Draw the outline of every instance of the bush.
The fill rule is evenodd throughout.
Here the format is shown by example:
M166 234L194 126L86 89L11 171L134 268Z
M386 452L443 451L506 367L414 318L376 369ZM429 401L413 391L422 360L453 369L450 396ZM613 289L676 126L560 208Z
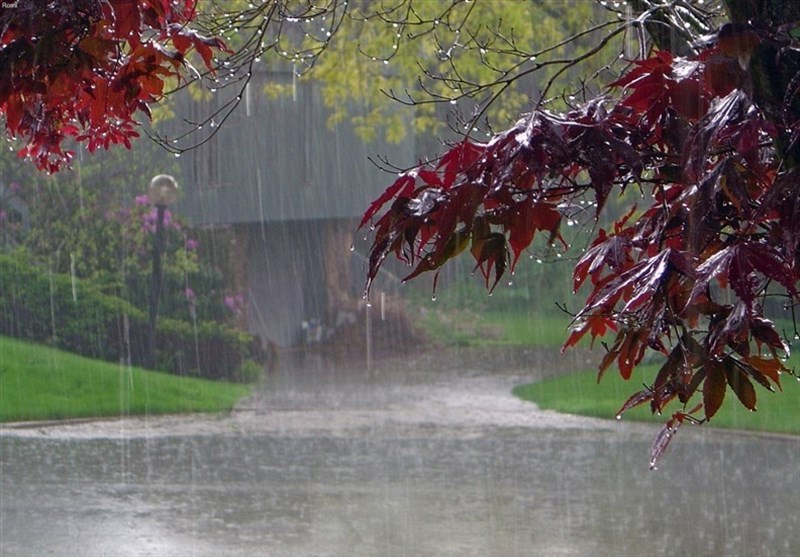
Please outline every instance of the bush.
M68 276L41 270L23 252L13 255L0 255L0 334L37 342L93 358L136 365L144 361L148 327L147 317L141 310L118 298L101 293L99 286L85 280L74 280ZM264 363L265 357L257 341L250 335L215 322L201 322L194 324L161 318L157 328L157 369L173 373L218 379L235 380L239 377L239 370L248 359Z

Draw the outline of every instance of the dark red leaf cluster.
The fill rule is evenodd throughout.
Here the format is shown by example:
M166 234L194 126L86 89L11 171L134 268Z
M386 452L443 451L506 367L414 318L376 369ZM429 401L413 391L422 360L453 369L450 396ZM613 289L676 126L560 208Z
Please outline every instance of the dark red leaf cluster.
M213 51L226 48L219 40L202 37L189 27L195 15L195 0L62 0L58 2L32 1L15 3L0 12L0 113L4 114L7 133L26 142L19 155L33 159L40 169L55 172L74 155L62 146L67 137L86 142L89 150L119 144L129 147L131 139L138 136L136 114L139 110L149 117L149 105L161 99L168 81L179 80L187 63L186 58L192 49L198 53L209 70L213 67Z
M762 309L767 292L783 294L787 305L798 301L800 230L797 171L781 149L799 131L764 112L753 98L746 64L723 42L689 58L675 58L664 51L637 62L610 89L622 92L616 101L604 96L561 115L538 109L484 144L467 139L452 147L435 165L404 173L367 211L362 223L375 222L368 280L374 278L385 258L392 252L414 268L408 278L437 269L468 247L491 289L540 232L549 242L562 241L559 225L581 196L590 195L599 215L612 192L636 186L649 206L630 209L609 231L601 229L574 268L574 290L587 282L591 289L563 347L571 347L588 334L593 340L614 333L599 366L600 375L614 364L626 380L648 352L662 353L664 362L651 384L627 400L620 412L647 402L657 414L676 398L684 408L670 419L652 450L655 463L679 424L700 408L685 411L699 392L702 399L703 421L713 418L729 388L746 408L756 410L755 382L771 391L778 383L788 346Z

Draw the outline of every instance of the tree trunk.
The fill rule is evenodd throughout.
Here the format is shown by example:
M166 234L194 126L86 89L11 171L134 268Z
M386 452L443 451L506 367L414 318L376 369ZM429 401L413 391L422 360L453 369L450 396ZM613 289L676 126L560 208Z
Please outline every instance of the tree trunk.
M777 45L770 41L762 41L750 63L750 71L753 77L753 94L757 103L778 123L788 118L793 123L800 115L800 102L796 99L787 105L787 91L790 95L798 85L797 80L800 61L796 52L790 51L780 51ZM758 31L773 30L800 20L800 4L793 0L725 0L725 5L732 24L741 25L751 25Z
M800 99L797 94L799 85L798 78L800 74L800 57L796 51L782 50L775 42L762 40L751 59L749 67L753 85L753 98L769 119L781 130L791 127L800 117ZM800 21L800 4L794 0L725 0L725 5L732 24L739 25L748 25L761 33ZM795 166L800 160L800 150L797 145L792 145L789 138L781 137L778 142L778 148L786 158L786 165Z

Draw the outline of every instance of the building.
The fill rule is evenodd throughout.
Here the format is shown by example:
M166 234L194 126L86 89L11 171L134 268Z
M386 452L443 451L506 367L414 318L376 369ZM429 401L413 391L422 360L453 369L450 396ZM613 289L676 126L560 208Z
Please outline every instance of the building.
M347 122L328 126L329 111L325 107L317 84L294 81L291 73L265 73L255 76L244 92L239 108L222 125L212 140L181 156L183 196L177 211L197 227L231 227L234 239L232 259L237 270L237 289L247 297L243 325L263 340L283 347L319 340L340 323L352 319L362 295L364 283L363 258L350 251L358 220L368 205L395 177L377 168L368 158L390 154L393 161L413 161L414 145L413 137L398 145L388 145L381 140L364 144ZM210 101L185 101L194 122L205 122L224 102L213 97ZM271 99L262 90L266 83L284 84L286 93Z

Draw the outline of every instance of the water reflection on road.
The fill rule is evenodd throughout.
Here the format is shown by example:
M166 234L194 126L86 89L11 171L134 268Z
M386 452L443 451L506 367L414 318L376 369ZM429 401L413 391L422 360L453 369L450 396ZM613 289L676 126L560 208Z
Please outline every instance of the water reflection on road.
M0 444L0 555L277 556L491 556L758 555L787 556L800 554L796 525L800 501L800 441L703 430L682 433L658 473L647 470L647 451L653 428L560 416L514 400L509 388L536 373L539 355L511 359L500 373L484 368L469 354L462 353L463 361L449 359L382 362L372 374L352 364L340 369L313 359L279 369L256 395L230 416L105 421L54 427L3 429Z

